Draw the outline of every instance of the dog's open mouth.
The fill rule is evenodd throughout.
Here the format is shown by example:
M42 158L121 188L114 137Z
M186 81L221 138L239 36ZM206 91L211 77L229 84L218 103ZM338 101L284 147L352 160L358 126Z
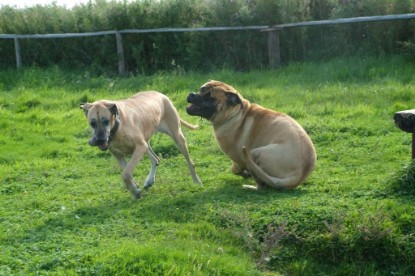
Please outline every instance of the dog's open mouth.
M187 115L188 114L192 116L199 116L209 120L213 115L215 111L215 107L214 106L208 107L210 106L192 104L191 102L186 108Z
M109 143L108 142L104 142L99 144L98 143L95 137L94 137L89 140L89 145L92 146L97 146L103 151L107 150L109 146Z
M197 110L198 112L199 108L193 104L189 104L186 108L186 112L190 115L197 115Z
M99 149L101 149L103 151L107 150L109 146L108 142L105 142L105 143L98 145Z

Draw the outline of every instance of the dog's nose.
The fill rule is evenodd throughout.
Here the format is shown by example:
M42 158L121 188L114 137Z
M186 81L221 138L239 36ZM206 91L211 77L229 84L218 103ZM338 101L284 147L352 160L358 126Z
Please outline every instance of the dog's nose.
M106 139L102 138L96 138L95 142L97 146L98 145L101 145L106 143Z
M196 93L195 92L191 92L188 96L187 98L187 102L190 103L192 103L196 101L199 95Z

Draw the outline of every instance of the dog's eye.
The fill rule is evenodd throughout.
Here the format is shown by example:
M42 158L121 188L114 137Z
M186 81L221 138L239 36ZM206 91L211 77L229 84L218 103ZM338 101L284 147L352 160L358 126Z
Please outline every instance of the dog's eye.
M210 96L212 95L211 94L210 91L206 91L208 92L204 92L206 93L202 95L203 99L206 100L211 100L214 98Z
M103 126L105 126L105 127L109 125L109 120L107 119L102 119L102 121L101 121Z
M90 124L92 128L96 128L97 125L95 121L91 121L93 122L90 122Z

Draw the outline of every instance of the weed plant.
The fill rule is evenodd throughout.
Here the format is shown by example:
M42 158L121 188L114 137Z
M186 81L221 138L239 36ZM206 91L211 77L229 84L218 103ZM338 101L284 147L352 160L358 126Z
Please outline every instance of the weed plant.
M181 75L162 73L149 77L139 76L120 79L104 76L96 77L84 72L66 72L57 68L0 71L0 82L0 275L32 275L39 274L68 275L279 275L410 275L415 273L415 221L414 172L410 149L411 137L397 128L392 119L394 112L414 108L415 84L415 67L399 57L380 59L339 59L324 63L294 64L277 71L255 71L240 73L225 70L206 74L192 73ZM187 115L185 111L187 95L209 79L217 79L231 84L252 102L289 114L302 124L313 140L318 154L317 168L305 183L290 191L261 190L251 191L242 189L242 184L254 184L253 180L231 175L230 168L231 162L218 148L209 123ZM170 139L162 134L155 135L151 141L154 150L161 158L154 186L135 202L122 184L120 171L113 156L88 145L90 130L78 103L104 98L117 99L128 97L138 90L160 90L171 98L183 119L201 126L197 131L183 130L203 186L192 184L184 159ZM144 158L135 171L135 179L142 184L150 167L149 159Z

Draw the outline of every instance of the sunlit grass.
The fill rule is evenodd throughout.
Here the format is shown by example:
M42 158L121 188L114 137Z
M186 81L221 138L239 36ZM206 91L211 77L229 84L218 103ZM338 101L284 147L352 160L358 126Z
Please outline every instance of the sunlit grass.
M410 163L410 136L395 127L392 118L395 111L413 108L415 92L414 67L397 57L383 60L338 60L321 64L297 64L275 71L192 73L179 76L165 73L150 77L140 76L123 79L85 75L79 72L63 72L58 69L13 71L0 72L0 150L0 249L0 274L89 274L251 275L268 273L298 274L410 274L415 271L415 211L412 167ZM185 114L186 95L210 79L217 79L232 85L251 101L291 115L301 123L311 136L318 153L317 168L308 180L295 190L282 192L270 190L255 192L241 189L242 184L254 184L253 180L240 178L229 173L231 162L218 148L209 123ZM171 98L183 119L202 127L197 131L183 130L198 173L204 184L199 186L192 183L184 159L168 136L156 134L151 141L154 150L161 158L154 186L138 201L133 200L122 184L120 171L113 156L88 145L90 131L78 103L102 98L113 99L125 98L139 90L160 90ZM145 157L134 172L138 183L142 184L151 166Z

